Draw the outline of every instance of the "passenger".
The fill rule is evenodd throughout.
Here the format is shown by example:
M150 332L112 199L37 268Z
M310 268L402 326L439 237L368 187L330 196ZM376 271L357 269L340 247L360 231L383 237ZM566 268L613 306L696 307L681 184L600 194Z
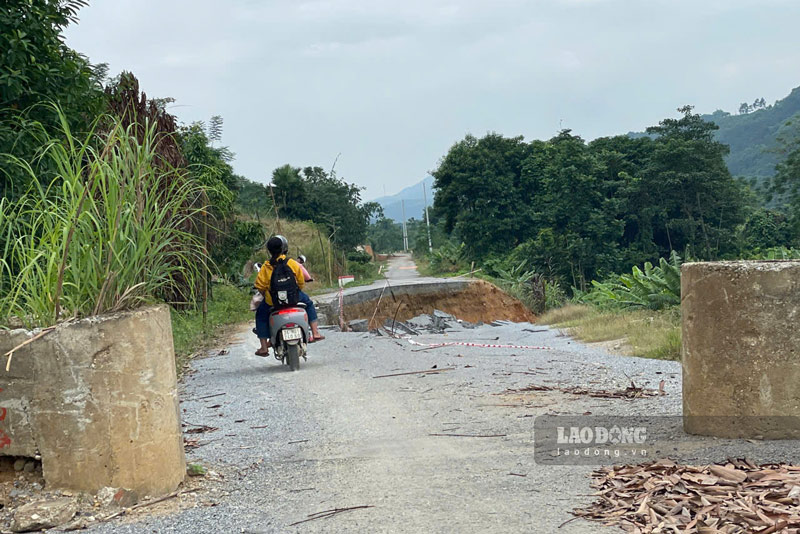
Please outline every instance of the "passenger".
M312 282L313 278L310 275L305 266L306 261L306 257L303 255L299 255L296 261L298 262L302 271L305 282Z

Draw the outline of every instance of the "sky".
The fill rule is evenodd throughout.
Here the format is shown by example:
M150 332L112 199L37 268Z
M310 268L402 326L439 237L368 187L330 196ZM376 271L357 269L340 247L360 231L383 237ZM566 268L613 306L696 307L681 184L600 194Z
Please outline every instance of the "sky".
M741 102L764 98L770 104L800 85L800 47L797 40L800 6L797 0L93 0L80 13L80 23L67 29L67 43L95 63L108 62L111 74L132 70L149 97L175 97L171 111L185 124L220 114L224 120L223 144L235 152L234 171L252 180L268 183L273 169L284 164L330 168L340 153L335 169L339 177L364 187L364 199L391 194L426 177L453 144L469 133L480 137L489 131L546 140L565 127L586 139L637 131L675 114L679 105L690 104L703 114L719 109L735 112Z

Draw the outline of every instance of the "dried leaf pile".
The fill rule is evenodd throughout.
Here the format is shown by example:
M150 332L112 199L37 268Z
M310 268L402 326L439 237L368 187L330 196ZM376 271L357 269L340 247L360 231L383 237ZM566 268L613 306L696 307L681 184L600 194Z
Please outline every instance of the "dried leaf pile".
M631 385L624 389L615 390L593 389L576 386L566 387L559 387L535 384L523 388L507 390L507 393L517 393L533 391L557 391L577 395L584 395L599 398L608 398L631 399L662 395L666 395L664 388L664 382L662 379L658 390L649 389L638 387L631 381Z
M590 506L573 511L576 516L620 527L630 533L733 534L748 533L771 534L800 534L800 466L777 464L756 465L749 460L729 460L727 464L702 466L678 465L668 459L639 465L603 467L592 473L595 480L592 486L598 490L599 499Z

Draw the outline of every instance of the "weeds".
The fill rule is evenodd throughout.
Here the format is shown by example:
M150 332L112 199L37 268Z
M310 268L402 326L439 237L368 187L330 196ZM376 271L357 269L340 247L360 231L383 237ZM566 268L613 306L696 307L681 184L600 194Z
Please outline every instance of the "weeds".
M681 343L680 312L675 308L661 311L639 310L603 310L596 307L583 304L569 304L561 308L548 312L540 318L539 322L565 329L576 338L586 342L598 342L616 340L624 340L630 345L633 355L650 358L680 360Z
M106 118L109 125L106 131L93 130L85 139L78 138L70 131L63 113L59 109L62 127L59 138L41 133L39 158L55 170L55 177L42 184L33 164L11 156L5 156L11 164L29 175L34 185L14 204L2 204L0 221L0 324L15 317L28 327L52 325L60 320L133 308L156 298L192 303L195 299L197 282L203 275L206 256L201 241L194 232L195 221L203 213L203 200L209 190L163 162L156 154L158 140L153 125L146 125L143 142L138 140L133 125L125 130L118 119Z

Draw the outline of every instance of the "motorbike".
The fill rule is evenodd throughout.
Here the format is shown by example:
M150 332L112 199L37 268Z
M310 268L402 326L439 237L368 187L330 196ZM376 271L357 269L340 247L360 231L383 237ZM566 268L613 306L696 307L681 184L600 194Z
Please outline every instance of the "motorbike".
M307 312L303 303L299 303L295 306L278 309L274 309L271 313L269 320L271 336L271 344L273 348L275 358L283 363L287 364L292 371L297 371L300 367L300 357L307 361L307 343L310 333L310 329Z

